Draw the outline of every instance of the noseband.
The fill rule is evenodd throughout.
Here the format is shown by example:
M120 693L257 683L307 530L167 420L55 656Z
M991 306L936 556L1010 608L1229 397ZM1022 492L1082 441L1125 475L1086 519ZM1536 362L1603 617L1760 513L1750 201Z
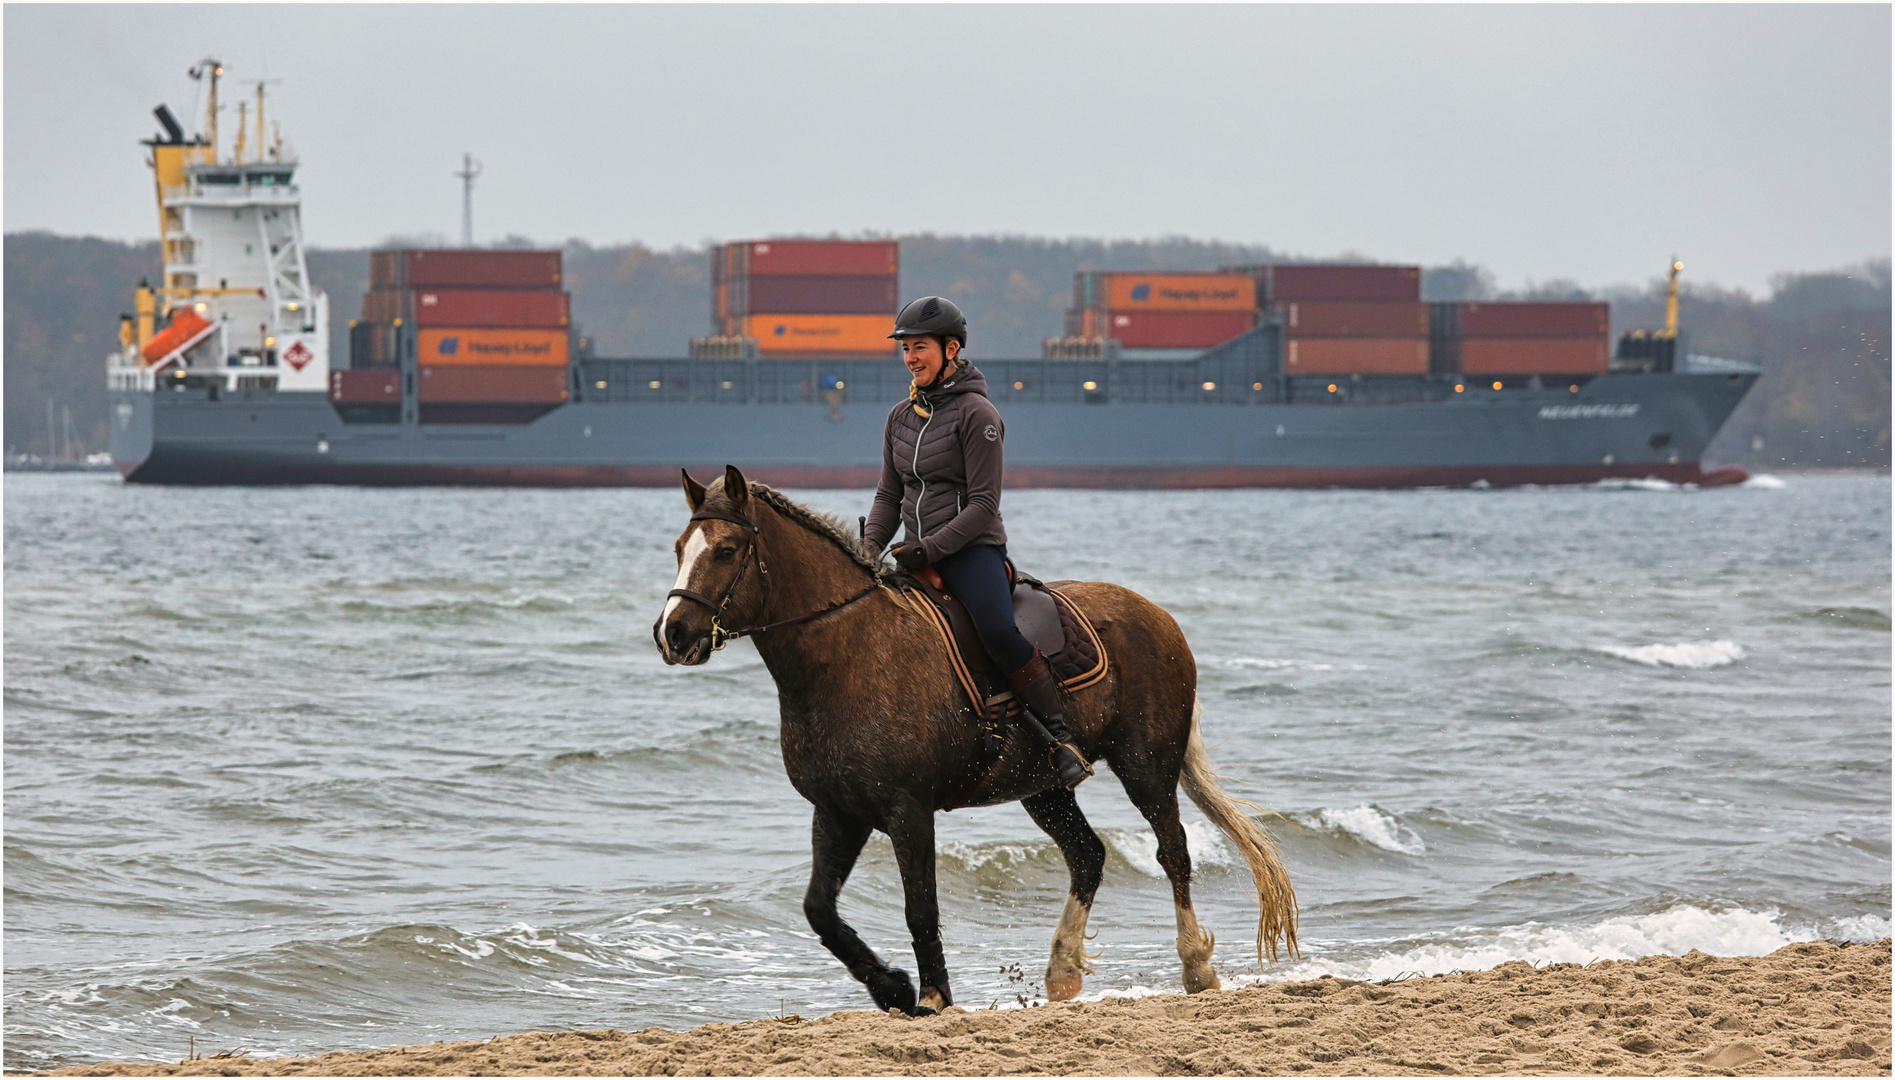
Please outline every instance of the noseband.
M682 598L705 606L712 612L711 639L713 651L720 651L732 640L811 620L849 605L876 591L880 583L872 582L868 588L834 605L771 624L732 631L722 626L721 617L754 558L762 581L765 606L769 603L770 581L767 565L762 555L760 526L748 519L716 510L700 510L691 516L690 521L721 520L741 526L750 533L750 542L736 572L720 598L715 601L696 591L678 588L669 591L667 598Z

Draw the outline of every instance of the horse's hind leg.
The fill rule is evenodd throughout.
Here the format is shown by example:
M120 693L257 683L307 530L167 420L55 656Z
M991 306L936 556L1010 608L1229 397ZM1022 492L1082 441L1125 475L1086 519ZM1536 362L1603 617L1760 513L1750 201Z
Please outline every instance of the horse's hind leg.
M804 902L805 917L822 942L845 966L854 977L865 984L879 1009L896 1008L912 1013L916 1000L915 988L906 973L885 964L838 915L837 898L872 830L866 825L815 810L812 829L813 866L810 884Z
M1174 779L1170 787L1159 789L1153 783L1124 781L1128 793L1152 827L1157 839L1157 859L1172 884L1177 930L1177 950L1183 965L1183 981L1187 994L1220 988L1220 982L1210 963L1214 942L1213 934L1199 928L1191 902L1191 864L1185 833L1180 818Z
M1067 863L1071 879L1070 891L1054 937L1046 977L1046 992L1050 1001L1066 1001L1077 995L1083 985L1083 975L1092 971L1085 948L1087 921L1105 862L1105 848L1081 811L1071 790L1057 785L1021 801L1031 818L1058 844Z

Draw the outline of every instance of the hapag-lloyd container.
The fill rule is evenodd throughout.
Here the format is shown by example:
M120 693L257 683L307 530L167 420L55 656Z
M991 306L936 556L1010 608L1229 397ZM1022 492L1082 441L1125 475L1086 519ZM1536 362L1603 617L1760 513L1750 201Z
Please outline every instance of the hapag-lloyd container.
M1252 272L1257 279L1260 298L1266 301L1420 301L1420 268L1416 266L1349 264L1271 264L1252 267L1227 267L1229 272Z
M1429 369L1429 344L1426 338L1321 338L1286 338L1284 356L1286 372L1297 374L1350 375L1359 374L1426 374Z
M1568 338L1526 337L1519 338L1465 337L1460 342L1461 371L1471 374L1595 374L1608 371L1608 340L1600 337Z
M385 324L401 318L425 327L477 327L555 329L570 325L570 298L568 293L543 290L463 289L422 289L400 290L380 289L364 294L363 320Z
M825 355L891 356L897 345L887 337L894 325L891 315L771 313L751 315L743 320L744 336L756 339L759 356L770 357Z
M1546 338L1574 338L1594 336L1604 339L1609 335L1609 305L1604 303L1576 302L1488 302L1463 302L1459 306L1459 328L1462 337Z
M1105 307L1113 311L1237 312L1253 313L1257 307L1256 279L1245 275L1209 273L1175 273L1153 274L1113 273L1100 276Z
M719 286L728 290L726 315L741 316L754 312L788 314L874 314L884 316L891 326L899 304L896 278L891 276L829 275L766 275L735 279Z
M787 275L876 276L893 277L899 272L899 245L894 241L770 240L735 242L727 245L720 266L724 279L752 276Z
M1273 306L1282 317L1286 334L1301 338L1326 336L1379 338L1424 337L1429 334L1429 306L1421 302L1391 301L1287 301Z
M560 251L457 249L408 249L371 253L371 289L448 288L559 289L562 282L562 259Z
M564 366L496 364L492 365L437 365L424 363L419 369L417 396L421 403L462 404L492 404L521 403L552 404L566 401L570 395L568 371Z
M570 347L569 332L561 330L472 328L427 328L417 333L417 362L423 365L555 365L563 368L568 363Z
M1117 339L1125 348L1206 348L1220 344L1249 330L1256 324L1254 312L1219 312L1125 311L1111 310L1104 319L1103 337Z

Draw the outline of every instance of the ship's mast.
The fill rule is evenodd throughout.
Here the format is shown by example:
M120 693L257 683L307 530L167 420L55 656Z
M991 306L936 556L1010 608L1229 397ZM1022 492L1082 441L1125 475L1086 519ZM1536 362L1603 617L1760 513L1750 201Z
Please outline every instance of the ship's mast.
M1674 339L1677 337L1679 325L1679 306L1678 279L1683 263L1674 257L1670 269L1668 286L1664 329L1660 332L1662 337Z
M195 80L203 80L208 74L209 80L208 105L205 130L209 151L208 160L216 162L219 144L218 113L218 82L223 73L221 61L208 57L189 70L189 76Z

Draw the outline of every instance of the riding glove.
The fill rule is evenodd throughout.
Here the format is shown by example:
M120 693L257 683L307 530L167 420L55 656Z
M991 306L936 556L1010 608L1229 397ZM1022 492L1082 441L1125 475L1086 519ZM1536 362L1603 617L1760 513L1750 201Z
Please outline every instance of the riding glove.
M921 543L905 541L892 547L890 554L896 563L905 571L911 574L917 573L930 564Z

